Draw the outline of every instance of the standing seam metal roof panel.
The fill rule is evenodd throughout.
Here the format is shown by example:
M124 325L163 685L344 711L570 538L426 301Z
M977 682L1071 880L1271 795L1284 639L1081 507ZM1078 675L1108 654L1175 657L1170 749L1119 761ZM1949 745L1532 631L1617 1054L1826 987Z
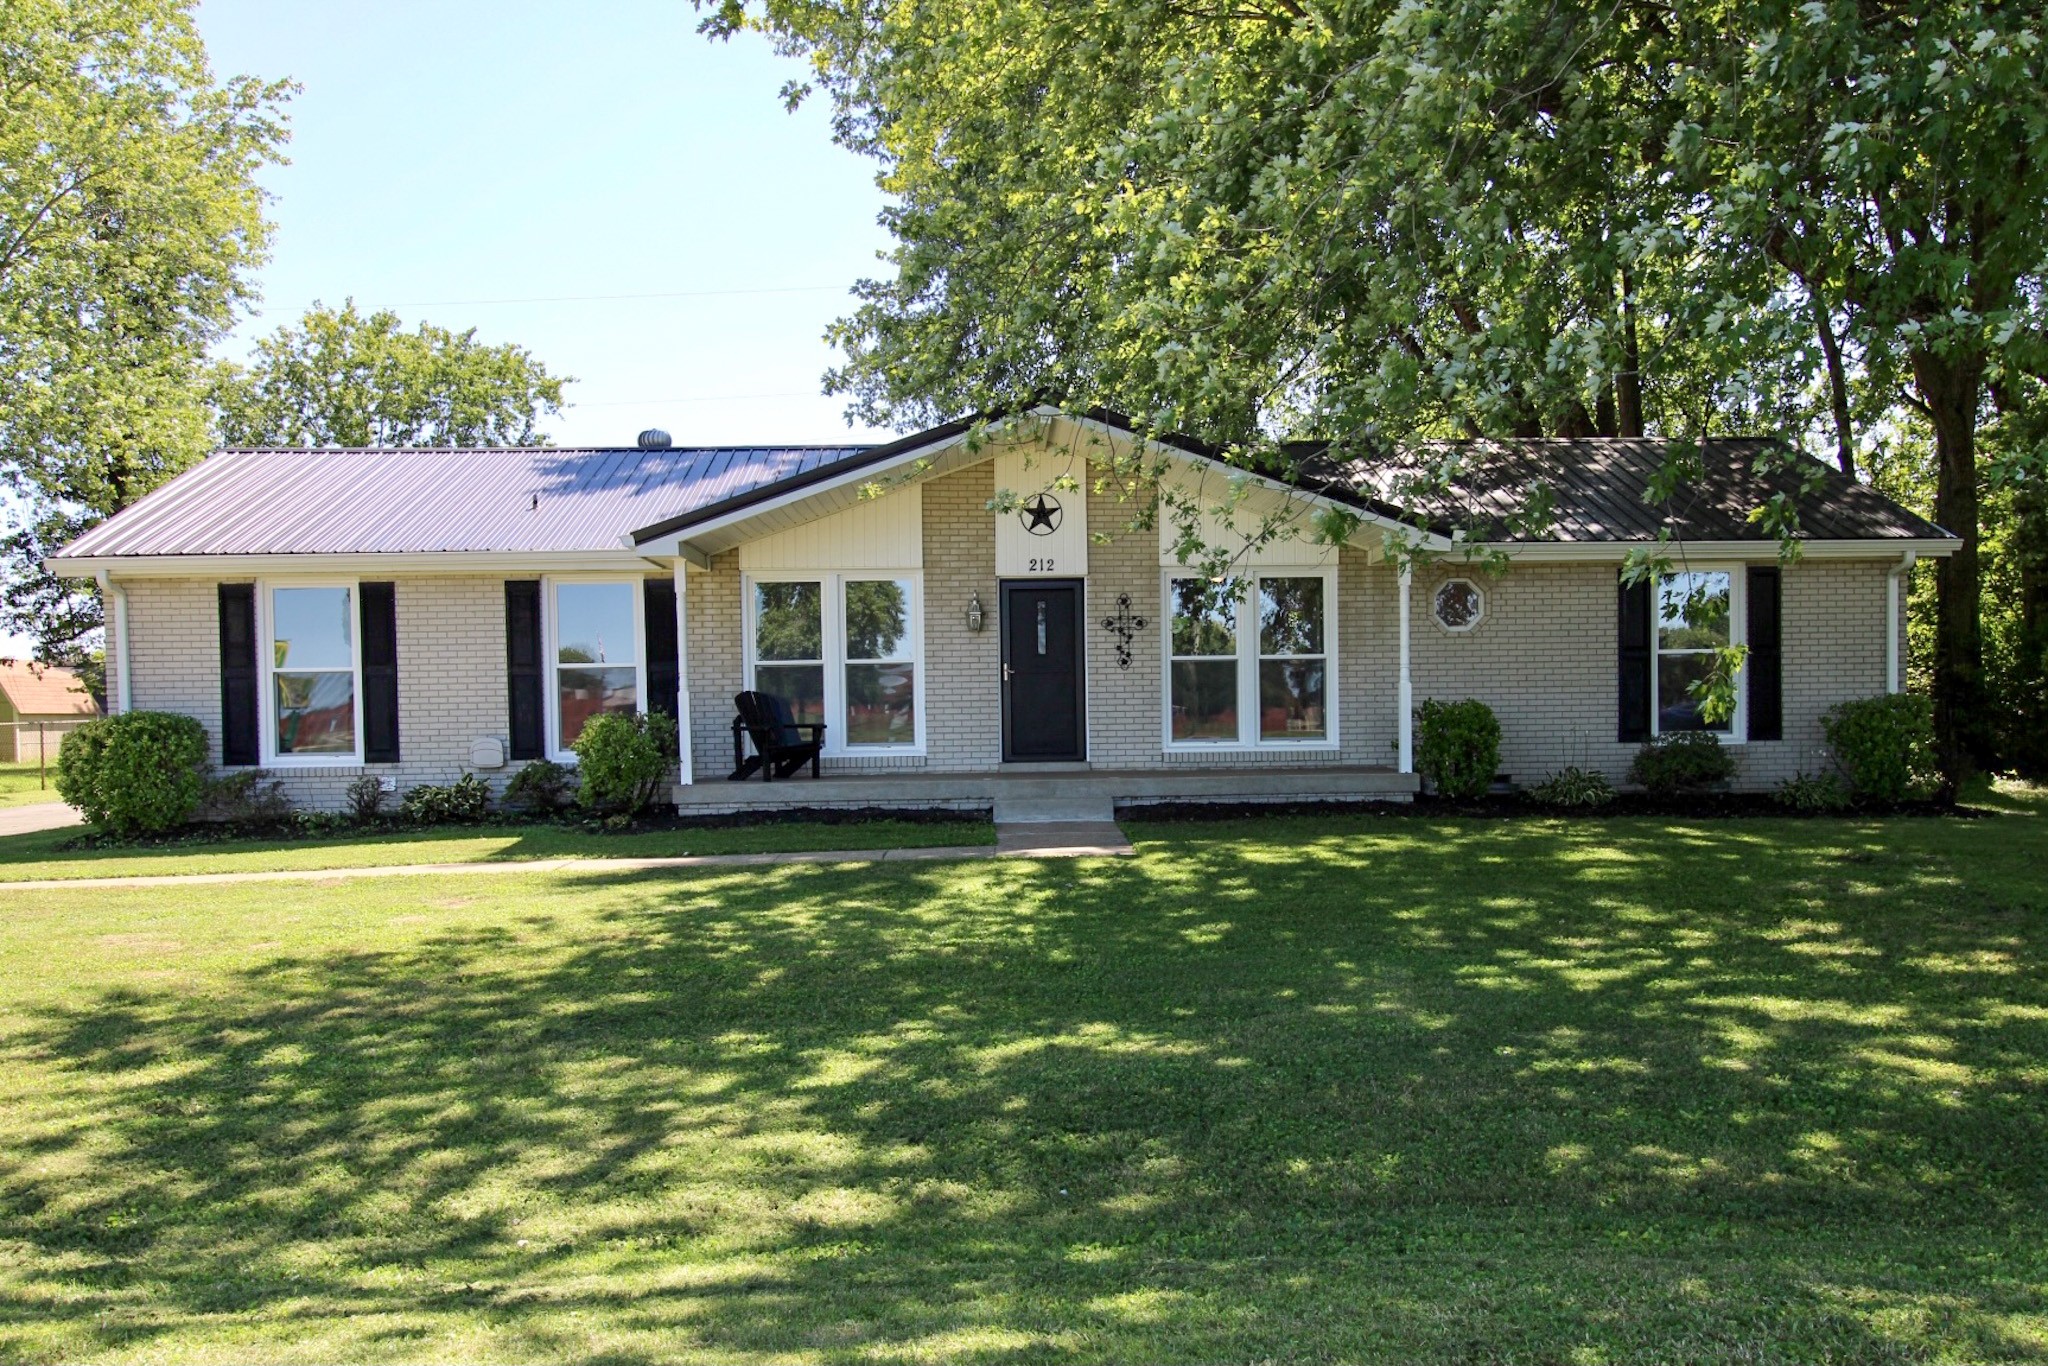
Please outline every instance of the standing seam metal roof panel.
M867 451L865 444L840 446L669 449L549 448L229 450L213 456L65 548L65 557L194 555L455 552L566 552L615 550L634 528L805 474Z

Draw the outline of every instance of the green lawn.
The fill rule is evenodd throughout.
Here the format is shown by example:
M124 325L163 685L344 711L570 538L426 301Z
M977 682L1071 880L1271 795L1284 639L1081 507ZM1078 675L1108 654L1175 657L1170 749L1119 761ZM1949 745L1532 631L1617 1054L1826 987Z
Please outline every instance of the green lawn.
M50 786L46 788L39 783L40 772L38 765L0 762L0 808L60 800L54 788L54 770L48 774Z
M597 859L841 849L857 850L933 846L994 845L994 827L986 821L919 822L880 820L838 824L794 823L612 834L562 826L518 825L441 828L293 840L232 840L164 846L143 845L85 849L68 848L82 833L76 828L0 838L0 883L47 879L281 870L313 870L440 863L485 863L573 858Z
M1505 822L1376 817L1134 828L1139 858L513 875L116 891L15 889L0 916L0 1360L1154 1361L1862 1362L2036 1360L2048 1355L2048 824L2040 798L2006 795L2010 813L1963 819Z

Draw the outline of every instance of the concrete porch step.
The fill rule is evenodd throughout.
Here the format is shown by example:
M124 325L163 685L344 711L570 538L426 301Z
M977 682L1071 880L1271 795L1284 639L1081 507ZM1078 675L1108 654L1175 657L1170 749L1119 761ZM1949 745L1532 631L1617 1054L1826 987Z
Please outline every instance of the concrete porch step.
M1114 817L1114 798L1108 790L1081 787L1077 785L1071 791L1057 795L1015 795L999 791L994 802L994 819L997 825L1033 823L1110 823Z

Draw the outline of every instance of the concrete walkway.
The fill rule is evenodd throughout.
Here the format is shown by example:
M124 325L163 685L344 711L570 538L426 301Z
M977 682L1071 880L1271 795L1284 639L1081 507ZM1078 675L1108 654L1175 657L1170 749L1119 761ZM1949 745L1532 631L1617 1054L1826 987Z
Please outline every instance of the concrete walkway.
M1031 821L998 823L996 852L1004 856L1059 858L1063 857L1130 856L1135 850L1114 820L1075 820L1071 821Z
M0 837L71 827L82 824L84 819L77 810L61 802L52 801L22 806L0 808Z
M1061 828L1047 824L1035 827L1033 832L1050 838L1023 841L1021 847L953 846L868 850L807 851L663 857L581 858L375 866L349 868L94 877L0 882L0 893L23 890L112 889L283 882L311 882L430 875L481 875L546 873L605 875L653 870L770 866L786 864L864 863L985 859L995 857L1067 858L1128 855L1134 851L1112 824L1113 842L1101 839L1099 831L1057 833Z

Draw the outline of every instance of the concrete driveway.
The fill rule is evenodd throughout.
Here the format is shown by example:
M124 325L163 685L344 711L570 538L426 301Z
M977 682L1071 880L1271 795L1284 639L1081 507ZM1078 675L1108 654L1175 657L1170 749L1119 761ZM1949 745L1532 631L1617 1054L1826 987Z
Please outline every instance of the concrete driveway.
M61 802L49 802L0 809L0 836L15 835L79 825L83 823L83 818L77 810Z

